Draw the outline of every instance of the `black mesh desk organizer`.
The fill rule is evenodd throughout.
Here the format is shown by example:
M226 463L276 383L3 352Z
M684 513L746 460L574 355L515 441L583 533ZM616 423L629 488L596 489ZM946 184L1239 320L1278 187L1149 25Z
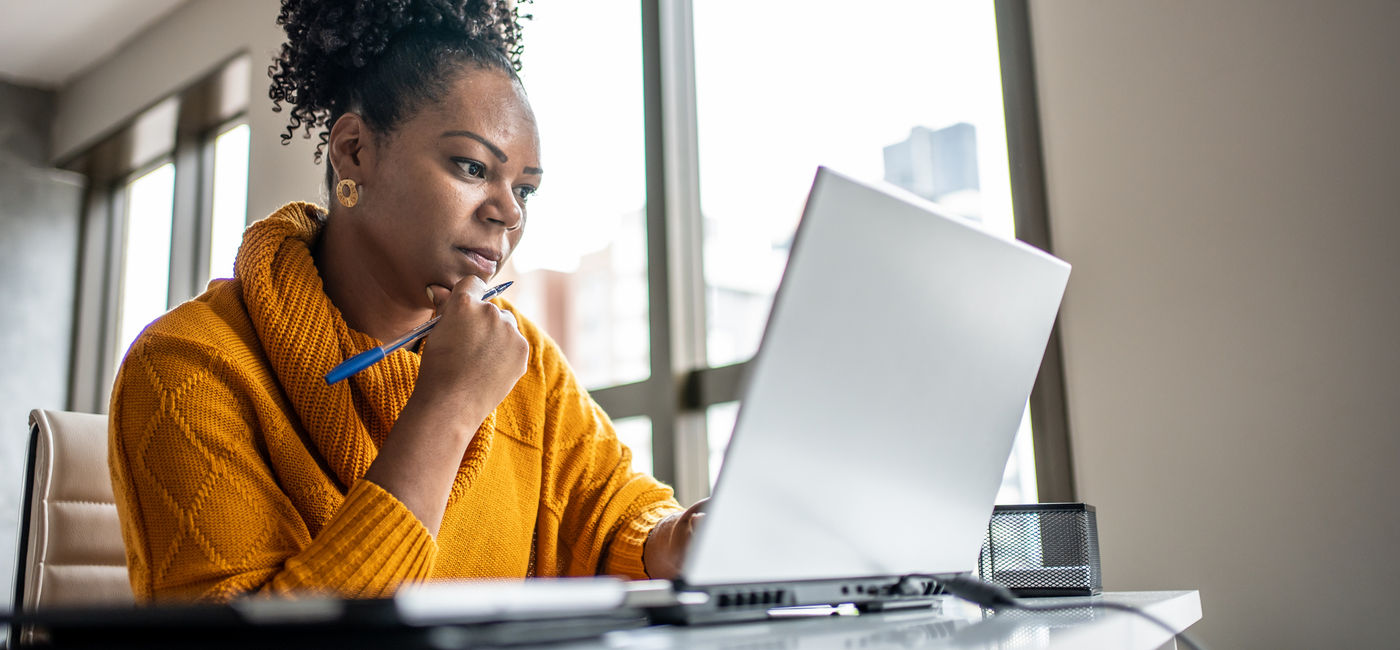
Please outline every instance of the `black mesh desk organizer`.
M979 555L978 570L981 579L1002 585L1019 596L1033 597L1098 595L1103 592L1095 507L1082 503L996 505Z

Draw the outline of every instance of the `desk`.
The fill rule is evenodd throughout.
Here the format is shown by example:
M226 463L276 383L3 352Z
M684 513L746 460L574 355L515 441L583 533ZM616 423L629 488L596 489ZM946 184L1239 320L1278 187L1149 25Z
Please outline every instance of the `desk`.
M745 650L802 648L899 649L923 647L998 650L1029 648L1077 649L1098 648L1154 650L1172 641L1172 635L1145 619L1125 612L1087 608L1051 613L1010 612L986 615L976 606L949 599L942 604L943 611L927 608L850 616L835 616L726 625L686 627L656 627L610 633L594 641L551 647L573 650L607 650L684 648ZM1160 592L1115 592L1092 598L1034 598L1035 603L1084 604L1100 599L1141 608L1172 626L1178 633L1202 618L1198 591L1164 591Z
M1099 600L1139 607L1181 632L1201 618L1200 596L1197 591L1119 592L1096 597L1035 599L1035 603L1083 605L1066 611L1043 613L1012 611L993 614L951 597L942 597L932 606L857 615L789 618L742 623L688 626L657 626L618 630L577 642L511 647L562 650L663 650L673 648L727 650L834 648L857 650L924 648L945 648L995 650L1035 648L1154 650L1170 642L1173 635L1144 619L1124 612L1088 607ZM136 630L108 628L99 623L82 636L53 647L272 648L343 647L366 648L434 648L439 650L466 647L473 641L518 642L525 628L549 627L550 621L516 622L488 636L479 627L367 628L368 632L336 624L282 630L244 626L218 627L232 619L232 609L200 610L205 618L191 618L179 610L165 609L165 621Z

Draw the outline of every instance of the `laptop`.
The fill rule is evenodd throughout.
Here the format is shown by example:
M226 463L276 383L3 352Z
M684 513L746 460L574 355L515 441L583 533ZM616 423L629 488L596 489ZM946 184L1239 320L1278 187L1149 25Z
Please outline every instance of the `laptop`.
M660 618L672 623L762 618L772 608L847 603L871 609L929 603L937 587L929 577L972 572L1001 480L1069 276L1070 265L1024 243L1000 237L900 190L872 186L820 167L804 212L759 350L751 366L729 447L712 497L674 587L688 604L665 609Z

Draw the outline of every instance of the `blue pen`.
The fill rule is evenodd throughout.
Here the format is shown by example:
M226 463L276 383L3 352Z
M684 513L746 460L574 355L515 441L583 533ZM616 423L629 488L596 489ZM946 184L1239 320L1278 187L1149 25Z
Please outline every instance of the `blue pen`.
M414 342L427 335L439 320L441 316L435 316L393 342L364 351L342 362L325 375L325 380L328 385L337 383L375 364L397 349ZM480 299L485 301L499 294L512 285L514 281L508 281L487 290Z

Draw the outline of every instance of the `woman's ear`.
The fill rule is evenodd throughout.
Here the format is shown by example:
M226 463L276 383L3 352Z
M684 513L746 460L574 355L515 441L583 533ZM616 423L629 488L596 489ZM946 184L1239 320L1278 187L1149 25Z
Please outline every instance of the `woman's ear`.
M347 112L340 117L331 128L328 141L329 161L335 172L336 180L350 178L362 185L366 184L373 172L374 161L373 136L363 118L355 113Z

